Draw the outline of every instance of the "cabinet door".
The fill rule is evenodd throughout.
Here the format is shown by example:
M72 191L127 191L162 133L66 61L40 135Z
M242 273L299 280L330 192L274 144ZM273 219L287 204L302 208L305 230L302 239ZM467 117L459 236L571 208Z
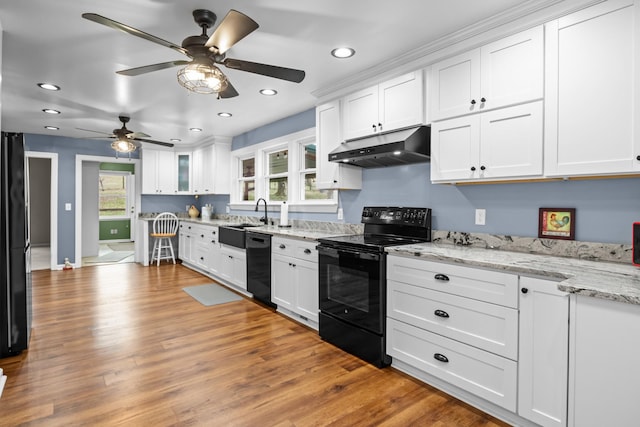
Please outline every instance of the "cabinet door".
M480 177L479 153L480 133L480 115L472 115L434 123L431 129L431 181L447 181L468 180Z
M177 170L175 166L175 153L170 151L157 151L157 185L158 193L163 194L175 194L176 186L176 174Z
M292 272L292 258L276 254L272 254L272 283L271 296L272 302L286 309L293 311L295 307L295 283Z
M539 26L534 28L497 41L481 48L481 84L480 101L484 100L484 109L490 109L497 108L533 100L542 99L543 95L544 58L543 43L543 27Z
M531 103L486 112L481 114L480 135L480 177L486 179L531 176L541 176L543 171L543 114L542 101Z
M335 101L330 103L324 104L316 108L316 138L317 156L316 154L317 178L316 187L321 190L326 189L361 189L362 185L362 168L354 166L336 163L328 161L328 154L340 145L342 141L341 131L340 101Z
M558 290L555 282L525 277L520 277L520 312L519 353L518 414L542 426L566 426L567 416L568 350L569 298L567 294Z
M157 186L157 173L158 151L150 150L145 148L142 153L142 194L156 194L158 189Z
M480 50L476 49L439 62L431 66L431 88L430 92L431 104L430 113L432 121L436 121L479 111L480 105Z
M213 165L213 146L210 146L198 149L193 152L191 157L192 167L192 187L191 191L195 194L210 194L214 192L213 181L214 168Z
M231 149L231 145L227 143L216 143L214 149L212 161L212 166L214 169L214 190L215 194L230 194L230 177Z
M242 250L233 255L232 272L232 282L237 286L245 290L247 289L247 280L246 261L246 257L243 249Z
M175 163L176 161L176 169L177 173L176 178L176 189L178 193L189 193L191 190L192 170L191 163L191 153L177 153Z
M229 252L228 248L222 245L219 253L218 268L219 277L231 283L233 280L233 254Z
M636 159L640 152L640 113L638 109L640 102L640 74L637 68L639 63L637 42L640 37L635 18L637 14L631 1L607 1L562 18L549 26L545 104L548 119L545 125L545 175L593 175L637 172L640 168L640 160Z
M423 96L424 92L423 75L422 71L416 71L385 82L379 85L379 96L378 131L388 131L414 125L421 124L424 119L424 100Z
M312 321L318 322L319 298L318 263L297 259L295 259L293 268L295 273L293 282L296 289L296 298L294 311Z
M343 100L343 133L344 139L350 139L365 136L374 133L378 131L378 85L362 90L347 96Z

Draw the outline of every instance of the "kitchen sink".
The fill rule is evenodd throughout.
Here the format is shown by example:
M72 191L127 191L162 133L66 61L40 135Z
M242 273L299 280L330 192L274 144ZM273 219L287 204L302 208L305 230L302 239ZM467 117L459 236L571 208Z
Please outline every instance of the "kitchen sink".
M219 242L227 245L243 249L245 248L245 228L257 227L262 224L255 224L243 223L241 224L234 224L222 226L219 226Z

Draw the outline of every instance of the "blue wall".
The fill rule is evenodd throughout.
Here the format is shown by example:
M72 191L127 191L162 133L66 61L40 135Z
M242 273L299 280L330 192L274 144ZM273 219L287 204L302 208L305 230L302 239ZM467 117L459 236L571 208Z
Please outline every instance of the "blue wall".
M576 240L594 242L631 244L631 224L635 221L640 221L640 182L639 178L564 181L457 186L430 183L430 163L363 170L363 190L340 191L339 202L344 211L344 221L348 223L359 223L362 209L365 205L422 206L433 208L433 229L533 237L537 237L538 209L542 207L576 208ZM315 117L309 126L312 110L291 117L234 138L232 148L236 149L268 140L310 127L315 126ZM337 214L312 214L290 213L290 218L330 221L337 221ZM475 211L478 207L486 210L486 226L475 226ZM231 213L253 215L253 211L235 211Z
M27 134L25 138L25 148L29 151L50 152L58 154L58 222L57 226L58 234L58 263L63 264L65 256L69 258L71 262L75 262L75 177L76 155L85 155L111 157L115 158L115 152L110 146L110 141L79 139L49 135ZM65 203L72 203L72 211L66 211L64 207ZM131 158L139 158L139 152L137 151L131 154Z

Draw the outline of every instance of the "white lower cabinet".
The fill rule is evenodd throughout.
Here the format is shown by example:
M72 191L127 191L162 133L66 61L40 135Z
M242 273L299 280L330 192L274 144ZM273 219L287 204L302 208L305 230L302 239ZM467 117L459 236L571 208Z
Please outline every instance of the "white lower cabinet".
M246 256L245 250L221 244L219 253L218 276L224 280L244 290L247 289Z
M271 280L272 286L272 302L278 306L279 311L317 330L318 324L319 299L318 268L318 256L315 247L318 243L292 239L272 237L272 276Z
M556 282L485 269L392 255L387 256L387 352L393 359L392 365L498 417L516 425L567 426L567 417L569 296L557 290Z
M520 276L520 315L518 405L518 414L542 426L567 426L567 421L568 344L569 340L569 295L556 289L556 282Z
M569 372L569 425L573 427L628 426L638 426L640 422L640 406L638 402L638 385L640 381L640 305L605 300L582 295L572 296L571 315Z

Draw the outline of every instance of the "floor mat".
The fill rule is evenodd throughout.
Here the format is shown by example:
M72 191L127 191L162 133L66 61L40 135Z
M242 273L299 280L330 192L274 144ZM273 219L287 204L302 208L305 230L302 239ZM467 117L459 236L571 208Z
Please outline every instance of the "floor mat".
M111 252L95 257L90 257L83 259L83 262L88 263L97 263L118 262L124 259L133 255L133 252L129 251L115 251Z
M183 288L184 291L205 306L210 306L235 301L241 300L242 297L227 289L214 283L202 285L192 286Z

